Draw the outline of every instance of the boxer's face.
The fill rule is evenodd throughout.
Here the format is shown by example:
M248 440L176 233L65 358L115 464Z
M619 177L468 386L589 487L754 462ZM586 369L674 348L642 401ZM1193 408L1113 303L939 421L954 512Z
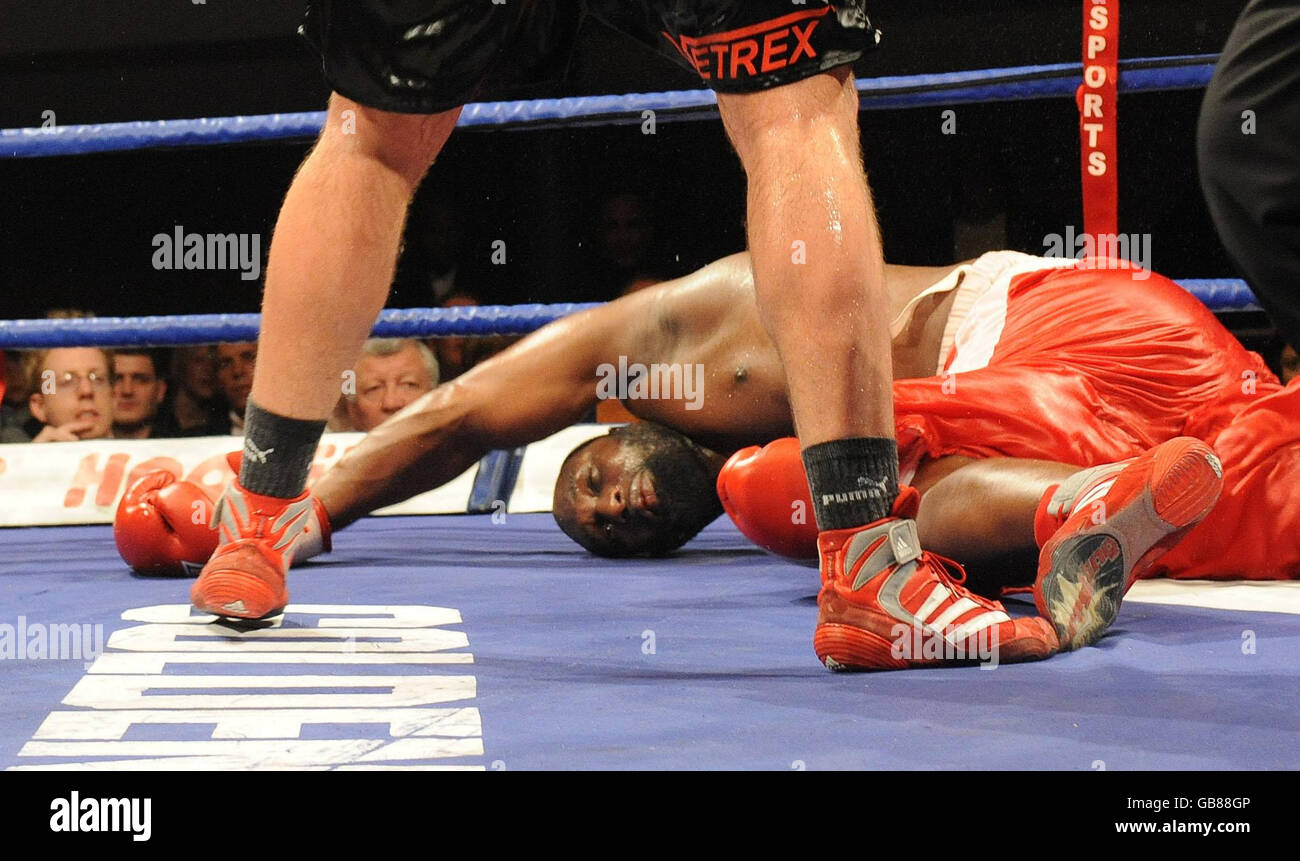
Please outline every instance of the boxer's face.
M676 549L722 512L716 493L714 476L706 454L682 435L654 424L640 423L615 430L574 450L563 463L555 488L553 511L557 522L568 535L591 552L604 556L660 555Z

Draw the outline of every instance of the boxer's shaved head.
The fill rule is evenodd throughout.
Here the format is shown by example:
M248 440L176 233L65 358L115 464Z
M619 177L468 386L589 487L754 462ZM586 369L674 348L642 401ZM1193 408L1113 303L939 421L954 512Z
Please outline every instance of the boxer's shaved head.
M659 425L643 422L614 429L575 448L563 461L554 491L553 513L557 523L568 536L596 555L615 557L665 554L677 549L723 512L715 490L719 457L681 434Z

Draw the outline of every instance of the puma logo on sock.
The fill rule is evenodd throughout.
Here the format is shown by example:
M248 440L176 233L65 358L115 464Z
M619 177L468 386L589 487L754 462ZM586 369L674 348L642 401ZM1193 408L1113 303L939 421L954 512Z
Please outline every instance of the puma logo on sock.
M267 456L276 450L273 446L264 450L258 448L251 440L246 438L244 444L244 450L247 456L252 460L259 463L267 464Z
M867 500L886 496L888 491L888 483L884 480L875 480L861 475L856 481L861 489L838 493L832 493L822 494L822 505L841 504L851 502Z

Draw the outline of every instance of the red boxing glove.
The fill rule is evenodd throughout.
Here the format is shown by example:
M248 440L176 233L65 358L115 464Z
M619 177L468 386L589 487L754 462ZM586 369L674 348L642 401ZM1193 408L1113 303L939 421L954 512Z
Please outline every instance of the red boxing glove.
M816 560L818 531L812 509L811 498L797 438L782 438L762 447L753 446L735 452L723 466L718 478L717 489L723 507L742 534L764 549L786 558L798 561Z
M120 555L138 573L152 575L194 576L215 550L219 533L209 527L214 501L199 484L187 481L179 481L168 471L159 471L145 475L129 488L119 504L114 521L114 536Z
M217 548L219 533L208 526L216 500L198 483L177 480L169 471L158 471L144 476L128 489L118 506L114 521L114 536L120 555L139 574L169 576L195 576ZM292 563L297 564L332 549L332 533L328 515L319 499L312 495L313 517L297 540ZM237 476L240 465L240 452L227 454L228 465Z

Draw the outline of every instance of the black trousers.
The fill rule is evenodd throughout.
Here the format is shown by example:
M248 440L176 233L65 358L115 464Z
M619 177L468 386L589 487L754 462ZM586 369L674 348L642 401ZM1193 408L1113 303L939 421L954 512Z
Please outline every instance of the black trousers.
M1234 26L1203 102L1198 125L1198 161L1203 192L1221 239L1282 334L1291 344L1300 348L1300 0L1251 0Z

